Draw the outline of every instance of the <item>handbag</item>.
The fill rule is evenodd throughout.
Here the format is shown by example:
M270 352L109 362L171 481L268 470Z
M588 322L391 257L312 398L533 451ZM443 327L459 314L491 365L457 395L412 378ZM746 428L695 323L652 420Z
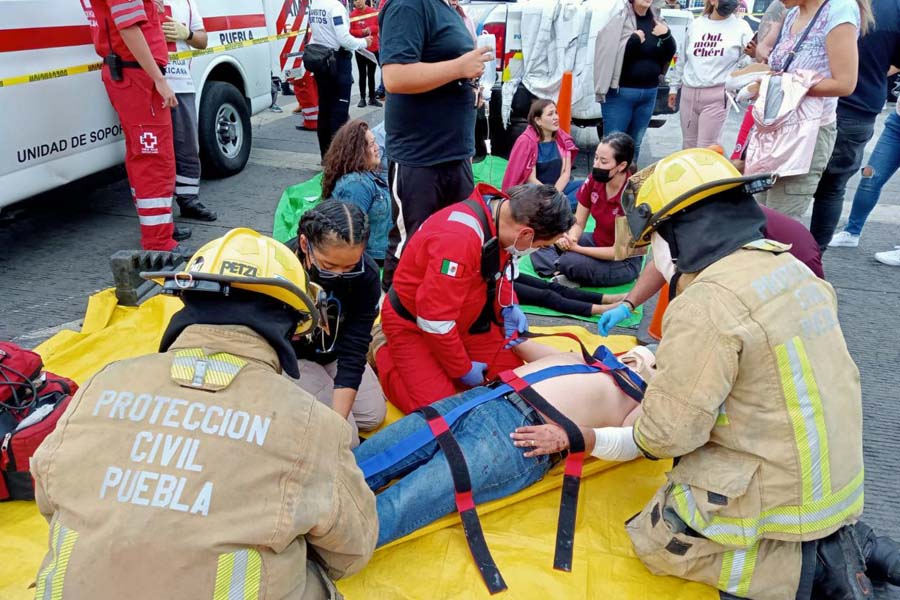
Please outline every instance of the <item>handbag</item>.
M305 47L303 58L303 63L306 69L315 75L324 76L336 76L336 58L334 50L323 45L314 43L310 43Z

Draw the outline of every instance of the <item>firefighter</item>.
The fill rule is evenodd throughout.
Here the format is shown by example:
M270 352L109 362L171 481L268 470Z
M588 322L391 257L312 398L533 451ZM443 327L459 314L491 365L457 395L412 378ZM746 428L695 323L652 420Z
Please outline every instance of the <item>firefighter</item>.
M199 249L183 272L142 273L183 298L184 308L173 316L161 340L160 353L119 361L106 366L80 389L57 426L31 460L38 507L50 523L50 548L37 577L36 598L336 598L332 580L362 569L373 553L378 529L375 500L350 452L351 428L343 418L282 375L299 376L291 335L314 332L318 316L301 263L286 246L248 229L235 229Z
M900 562L897 545L888 538L878 538L858 519L863 509L863 467L861 391L858 371L848 351L837 317L837 301L833 288L789 253L786 245L762 238L765 217L751 194L765 189L772 179L768 175L742 176L725 157L704 148L678 152L659 162L651 172L633 176L632 182L644 181L636 195L626 193L623 203L634 247L646 246L659 237L670 247L675 297L668 306L657 356L657 374L648 387L635 425L585 431L585 443L599 459L624 460L643 454L652 460L678 457L666 484L626 526L638 556L653 573L677 576L718 587L723 597L847 599L872 598L871 579L900 583Z
M467 388L477 386L501 372L521 366L522 361L510 347L523 340L514 338L527 330L527 318L518 306L512 283L514 260L555 242L574 223L567 199L552 186L528 184L510 188L508 197L489 186L479 186L471 199L445 208L427 219L402 255L387 302L383 304L381 325L386 343L375 351L376 368L385 393L395 406L408 413Z
M190 228L175 230L172 215L172 200L175 183L175 163L173 134L170 110L178 104L175 94L166 80L167 48L161 24L162 3L154 0L92 0L89 4L84 3L96 52L104 59L102 78L112 105L117 113L125 136L126 148L125 164L141 229L141 245L145 250L184 251L176 248L177 242L190 236Z

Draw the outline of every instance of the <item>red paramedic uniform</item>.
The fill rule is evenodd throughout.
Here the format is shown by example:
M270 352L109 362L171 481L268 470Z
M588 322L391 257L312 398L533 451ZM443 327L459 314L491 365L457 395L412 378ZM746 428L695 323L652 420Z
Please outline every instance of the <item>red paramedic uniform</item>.
M129 66L122 69L122 81L113 81L105 64L102 70L102 78L111 102L118 115L125 136L126 148L125 164L141 229L141 245L146 250L172 250L177 244L172 238L174 226L171 206L175 183L175 158L170 108L163 108L163 100L149 75L140 66ZM123 29L137 25L141 30L156 62L164 72L168 59L167 47L161 27L161 17L153 0L91 0L86 11L96 52L103 58L113 51L126 63L136 63L136 59L125 44L119 32Z
M491 231L483 232L478 215L464 203L456 203L436 213L427 219L405 248L394 276L393 288L403 307L416 318L415 324L399 315L388 300L382 304L382 328L387 343L380 348L376 356L376 365L383 390L392 403L406 413L466 389L457 379L469 373L473 360L488 364L486 379L492 379L502 372L521 366L523 362L513 351L503 348L506 343L502 327L492 322L488 333L472 334L468 331L479 317L486 300L487 286L481 275L482 244L496 235L496 227L491 212L476 189L472 199L481 202L487 215ZM509 255L502 247L499 251L499 265L505 266L497 286L494 310L498 322L502 323L500 308L516 302L508 268Z
M301 109L303 121L302 127L307 130L313 131L317 130L318 121L319 103L316 82L311 72L305 71L301 78L292 80L292 84L295 96Z

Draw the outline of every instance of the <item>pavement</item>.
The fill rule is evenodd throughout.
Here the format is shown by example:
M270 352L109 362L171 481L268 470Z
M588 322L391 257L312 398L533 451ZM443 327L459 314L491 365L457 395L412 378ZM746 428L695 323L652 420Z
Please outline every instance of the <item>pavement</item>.
M63 328L78 329L89 295L112 285L109 257L118 250L139 248L138 225L123 168L118 168L22 202L0 217L0 339L11 339L31 348ZM868 222L859 249L830 249L825 256L825 271L839 298L839 317L849 349L861 372L864 408L864 448L866 464L866 520L880 532L900 540L900 456L895 447L900 435L897 386L900 361L900 269L879 264L872 258L873 252L891 249L900 242L900 177L894 177L885 187L880 202ZM270 234L276 206L285 187L311 178L320 170L316 134L294 129L301 116L290 113L295 104L283 98L284 113L263 112L253 118L253 149L245 171L228 179L202 181L201 200L219 213L219 220L211 224L183 221L193 227L193 237L184 243L193 249L239 225ZM648 131L641 154L641 167L680 148L681 136L677 117L669 117L665 126ZM575 130L576 139L584 150L576 163L576 176L586 176L597 135L593 130ZM363 118L374 125L382 119L382 109L356 108L356 95L351 101L351 117ZM732 113L726 127L722 146L730 148L736 135L738 120ZM845 219L858 181L858 176L850 181L845 204ZM583 323L562 319L534 318L533 324ZM654 303L649 303L639 336L644 337ZM881 598L900 598L898 589L878 591ZM868 149L873 147L890 107L880 116L875 136Z

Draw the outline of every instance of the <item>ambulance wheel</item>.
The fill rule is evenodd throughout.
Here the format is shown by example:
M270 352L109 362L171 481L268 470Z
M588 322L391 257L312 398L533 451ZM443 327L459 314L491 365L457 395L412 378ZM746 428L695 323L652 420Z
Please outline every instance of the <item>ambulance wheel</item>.
M249 157L252 139L250 112L245 99L237 88L229 83L218 81L210 81L205 86L200 104L199 117L199 143L204 177L226 177L240 172L245 166Z

